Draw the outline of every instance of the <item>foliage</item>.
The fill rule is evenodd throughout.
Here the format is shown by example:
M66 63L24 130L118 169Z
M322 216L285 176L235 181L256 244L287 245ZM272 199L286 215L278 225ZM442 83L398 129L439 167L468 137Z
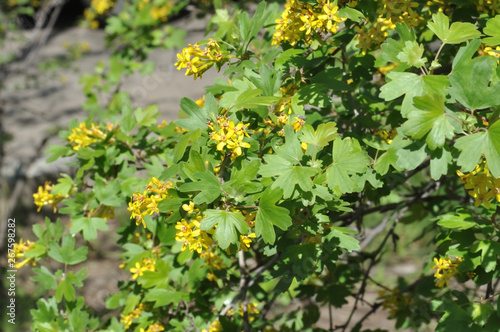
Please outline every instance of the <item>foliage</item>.
M68 144L49 148L50 160L74 155L78 169L73 176L63 175L55 185L47 184L34 195L37 206L50 205L69 216L69 222L45 220L45 226L34 225L36 238L22 254L38 264L51 259L63 265L53 273L44 266L35 269L33 279L52 292L38 302L33 314L33 331L67 330L72 331L241 331L327 331L317 327L321 305L331 312L353 298L352 313L358 309L368 288L381 290L369 313L354 323L352 314L343 321L330 321L329 330L362 331L365 319L382 307L397 326L421 330L430 324L438 331L497 331L500 318L497 294L499 242L496 214L500 198L500 143L498 53L500 26L496 10L491 1L345 1L323 2L290 0L283 11L277 4L258 3L251 19L247 12L217 5L207 40L186 47L179 54L176 66L197 80L208 70L223 70L229 80L217 79L200 102L182 98L180 120L159 124L157 106L132 108L128 93L113 88L122 76L143 65L148 50L166 43L150 37L156 30L134 28L123 22L132 17L135 25L149 22L133 2L107 21L106 29L112 41L123 43L106 68L102 64L95 74L82 77L91 116L80 124L75 121L60 135ZM87 260L88 246L126 206L131 218L118 230L123 251L121 268L130 272L130 278L120 282L120 292L106 299L107 309L120 309L121 317L102 320L85 307L84 299L76 294L87 274L79 264ZM391 264L390 241L396 249L405 245L401 239L416 229L422 232L411 239L429 255L420 273L411 280L376 280L372 272L378 263ZM112 103L99 104L99 93L112 92ZM292 301L300 304L291 310L271 310Z

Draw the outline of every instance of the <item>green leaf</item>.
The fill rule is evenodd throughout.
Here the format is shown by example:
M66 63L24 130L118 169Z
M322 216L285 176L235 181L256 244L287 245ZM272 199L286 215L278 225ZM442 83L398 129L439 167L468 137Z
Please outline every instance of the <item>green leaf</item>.
M399 150L403 149L412 143L410 140L406 139L401 135L397 135L389 146L388 150L378 158L374 165L373 164L374 168L378 174L385 175L388 171L390 166L397 167L397 162L399 158L397 154Z
M62 238L62 246L57 245L57 243L53 241L49 243L49 248L48 255L55 260L61 263L71 265L77 264L81 262L86 260L86 257L88 249L86 246L81 247L75 250L75 238L68 234Z
M484 131L458 138L455 144L455 147L462 151L457 159L457 163L465 173L471 172L481 160L480 160L484 154L490 173L496 178L500 177L500 121L496 121L485 133Z
M181 99L180 105L182 110L188 115L188 119L179 119L175 121L178 126L185 129L189 131L193 131L199 129L205 130L207 127L207 121L210 119L206 110L198 105L190 99L185 97Z
M44 322L51 322L55 320L56 316L59 312L55 298L56 297L51 297L47 300L43 298L37 301L36 303L38 310L31 309L30 312L32 317L35 322L43 323ZM54 328L54 332L56 331Z
M426 140L427 145L433 150L444 145L446 139L452 139L454 135L454 129L450 122L450 117L445 113L444 98L441 94L434 94L432 95L425 95L421 97L414 97L414 105L417 109L408 114L408 119L402 126L404 133L414 138L419 139L423 137L428 133Z
M426 150L426 144L420 141L416 141L403 149L399 149L396 153L398 159L395 166L398 168L409 170L412 170L416 168L427 158L428 154Z
M393 100L405 94L401 108L401 112L403 116L407 116L411 110L415 110L413 103L413 98L417 96L421 96L427 93L430 94L442 94L444 95L449 84L447 76L441 75L430 75L422 76L412 73L391 71L387 74L387 78L391 80L391 81L382 86L381 89L380 97L383 98L387 101Z
M291 48L282 52L276 57L275 62L275 68L279 69L281 67L285 64L289 62L291 58L298 56L304 52L304 50Z
M491 36L492 37L487 37L482 39L482 42L489 46L495 46L500 44L500 15L498 15L493 18L491 18L487 21L486 26L483 30L484 34Z
M500 254L500 243L493 241L486 240L484 241L480 241L476 242L472 248L471 247L472 252L477 252L481 251L481 261L482 259L481 265L484 269L486 273L496 270L497 259Z
M273 189L280 188L283 190L283 197L287 198L291 197L297 184L304 192L310 192L313 187L313 181L311 178L315 176L320 170L306 166L295 166L287 160L279 155L266 155L264 158L267 164L261 166L259 172L264 177L276 177L276 179L271 186Z
M301 139L300 137L301 142L310 144L315 145L320 147L324 147L328 145L330 141L334 140L338 136L337 131L336 122L328 122L319 125L315 131L311 125L306 125L302 128L301 133Z
M144 271L142 276L141 276L136 280L141 283L142 287L146 288L150 288L154 287L159 288L165 288L169 285L169 280L168 276L171 268L166 262L160 259L156 261L155 268L157 269L154 271Z
M154 302L153 308L156 308L169 305L170 304L174 304L174 308L177 307L178 303L184 300L188 302L190 297L189 292L177 292L172 290L160 289L152 289L147 292L145 298L144 296L144 301L149 302Z
M49 148L44 151L44 155L45 154L51 155L45 160L49 163L50 163L56 160L60 157L63 157L68 156L74 154L74 151L69 147L65 146L51 145Z
M210 203L217 199L221 195L222 191L221 185L218 178L212 173L208 171L204 172L199 172L194 174L194 177L200 181L190 182L182 184L179 188L179 191L184 192L200 192L194 197L193 201L195 204Z
M430 155L430 166L431 178L436 181L439 180L442 175L446 175L448 172L448 165L453 162L453 158L450 151L449 152L449 148L446 144L443 148L438 148L433 151Z
M432 21L427 24L428 28L437 35L440 40L447 44L458 44L466 41L472 39L479 38L481 34L477 29L476 26L470 23L455 22L449 27L449 18L445 15L440 12L432 15Z
M58 179L58 184L53 187L51 193L55 195L59 194L63 196L67 196L73 187L73 182L71 178L67 177L67 174L66 176Z
M455 99L463 105L471 110L476 110L488 108L493 106L500 105L500 83L494 84L490 82L493 73L496 67L496 60L492 57L478 57L471 60L462 62L453 68L452 72L449 78L451 86L448 90L451 97Z
M31 280L36 281L34 282L40 283L44 290L49 290L56 289L57 285L57 283L55 275L50 272L45 266L41 266L41 268L34 268L33 270L37 275L31 277Z
M139 126L143 126L147 127L156 124L158 115L161 115L159 114L157 105L149 105L151 106L147 106L144 110L140 107L138 108L134 111L135 119L136 119Z
M359 242L359 241L351 236L348 235L343 232L342 229L336 227L331 230L332 231L328 234L327 239L331 239L333 237L338 238L340 242L338 246L350 252L355 251L360 249Z
M259 96L262 94L262 90L258 89L249 90L245 91L238 96L234 105L232 105L232 110L235 111L240 110L244 108L254 108L258 106L268 106L279 100L279 97L269 96Z
M75 290L72 284L76 279L76 278L72 271L68 271L63 278L59 283L56 290L56 294L55 294L57 302L61 302L63 296L67 301L73 301L75 298Z
M428 60L422 56L424 52L424 48L422 44L419 44L415 41L406 41L405 46L397 56L397 58L400 62L408 64L410 66L419 67L423 67Z
M245 218L241 213L222 210L214 210L210 209L203 212L205 216L201 222L201 229L207 231L211 229L217 224L214 234L214 238L218 243L220 248L225 249L232 243L235 244L239 243L238 231L241 234L248 234L248 225Z
M339 17L346 17L351 20L360 23L362 19L366 17L359 11L353 8L351 8L346 6L339 9L338 14Z
M72 220L70 230L71 234L75 234L82 231L83 237L86 241L94 241L97 237L97 230L105 231L109 229L104 218L88 218L84 217L82 218Z
M107 206L119 206L123 204L123 200L119 194L121 189L119 181L116 179L110 181L106 183L102 178L96 176L96 180L94 186L94 191L99 202Z
M250 22L250 26L248 30L247 41L246 39L247 43L249 41L256 36L262 27L267 18L271 13L270 11L266 11L266 3L267 2L264 1L260 2L255 11L251 21Z
M357 140L349 137L344 139L338 138L334 140L332 152L332 164L327 168L326 174L328 185L333 191L340 195L342 193L349 193L357 190L355 182L351 177L353 174L365 172L370 161L370 159L365 151L362 150Z
M292 224L289 210L282 207L276 206L276 204L280 199L282 195L282 192L280 188L274 189L268 187L263 193L263 194L259 201L259 207L255 221L255 231L257 236L262 236L265 243L274 244L276 237L274 229L274 225L285 231Z
M470 213L460 208L456 213L446 214L439 217L437 224L440 226L453 229L463 230L471 228L477 225L476 224Z
M173 155L173 159L174 163L176 163L180 161L183 157L188 145L192 142L196 141L201 135L201 130L197 130L188 132L184 134L183 135L177 142L174 148Z

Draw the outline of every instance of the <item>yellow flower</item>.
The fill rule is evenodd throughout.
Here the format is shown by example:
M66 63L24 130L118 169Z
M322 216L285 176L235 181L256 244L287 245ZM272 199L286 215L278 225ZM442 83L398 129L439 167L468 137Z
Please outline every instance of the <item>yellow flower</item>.
M444 258L440 257L439 259L433 258L434 264L431 268L436 270L434 277L438 279L436 282L436 287L443 288L445 285L449 287L449 280L454 276L459 273L458 266L462 262L462 258L458 258L452 261L452 260L448 258Z
M164 327L160 324L159 323L155 323L151 325L149 325L149 326L145 331L144 328L140 328L140 332L159 332L164 331Z
M46 181L43 187L39 185L38 192L33 194L34 202L38 207L37 211L39 212L43 206L51 204L54 213L57 212L57 205L65 198L60 194L55 195L50 193L53 187L49 181Z
M36 264L32 257L24 259L23 261L20 261L19 258L24 258L26 253L36 245L32 242L28 240L25 243L22 238L19 241L19 243L15 243L13 249L14 253L14 257L10 256L9 253L12 254L12 252L8 252L7 255L8 259L13 259L15 260L15 264L14 268L19 269L28 263L31 263L32 266L35 266Z
M411 305L412 301L413 301L411 297L407 295L400 294L398 289L396 288L392 290L383 290L379 291L379 298L383 299L382 308L389 311L389 319L395 318L397 313Z
M295 115L295 120L292 124L292 126L295 132L296 132L301 129L304 125L305 124L305 120L296 116Z
M254 233L252 233L248 235L240 235L240 250L246 251L247 252L250 247L252 242L252 238L256 238L256 234Z
M338 23L342 22L343 20L342 18L338 17L337 13L338 11L338 6L333 6L333 4L328 3L324 5L322 9L324 14L319 15L318 17L322 22L324 25L326 21L326 26L327 30L333 33L336 33L339 27Z
M183 204L181 208L189 214L191 214L199 211L199 209L195 209L194 206L195 208L194 202L190 201L189 204Z
M138 192L134 193L131 201L129 202L127 210L131 212L131 219L136 219L136 226L142 224L145 229L147 227L143 218L147 215L151 215L155 213L159 213L158 204L160 202L165 198L170 197L168 193L168 189L172 188L172 184L170 181L164 182L159 181L157 178L153 177L147 186L145 186L146 190L142 193ZM148 194L150 191L152 194Z
M202 332L221 332L223 331L221 323L217 320L215 320L210 326L208 329L202 329Z
M86 124L83 122L77 127L73 128L71 133L68 137L68 142L72 145L72 149L76 151L83 147L86 147L94 143L99 142L103 140L107 137L107 133L105 133L97 126L93 123L91 124L91 128L86 128ZM113 130L113 125L109 125L105 128L109 131Z
M209 248L213 244L213 240L208 236L207 232L200 229L200 222L203 217L198 215L195 219L191 219L189 223L184 219L178 222L175 227L177 230L175 239L182 243L181 251L188 249L192 252L192 251L196 251L200 254L202 254L203 250Z
M179 53L177 55L178 60L175 64L178 70L186 68L186 76L192 75L195 79L199 77L202 78L202 74L216 64L221 65L229 60L231 56L229 53L221 50L219 44L214 39L210 38L206 47L202 50L197 42L195 45L190 44Z
M147 270L144 266L143 268L139 262L136 262L135 265L135 267L130 268L130 272L133 273L132 278L134 280L143 275L143 272Z
M462 183L464 183L464 188L469 189L468 194L475 199L475 206L478 206L482 204L489 208L490 206L490 200L495 199L500 203L500 178L494 178L489 171L484 160L483 162L477 165L473 172L465 174L457 170L457 174L460 178Z
M108 11L108 10L114 6L114 4L112 1L108 0L92 0L91 5L91 6L95 11L98 15L101 15Z

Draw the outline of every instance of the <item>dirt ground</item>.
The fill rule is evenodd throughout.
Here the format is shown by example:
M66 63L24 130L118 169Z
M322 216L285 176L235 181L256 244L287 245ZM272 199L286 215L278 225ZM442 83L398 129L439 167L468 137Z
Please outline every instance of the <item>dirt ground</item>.
M91 30L73 26L55 29L32 63L22 72L11 76L5 81L0 100L4 109L3 128L13 138L4 145L4 156L0 164L0 170L3 192L0 201L0 215L2 223L9 218L16 218L20 227L17 237L32 238L31 224L43 222L43 215L36 212L31 195L44 180L69 170L62 164L47 164L43 152L49 145L61 143L57 135L58 130L66 129L70 120L86 118L86 114L81 106L85 98L78 78L85 73L92 73L97 63L108 58L111 52L105 48L103 30ZM207 72L201 80L194 80L175 68L176 54L180 50L154 51L149 58L158 64L153 75L135 75L123 81L122 90L130 92L134 107L157 104L161 113L161 119L174 120L178 115L180 98L187 97L196 100L204 94L204 85L210 85L218 74L214 71ZM101 236L99 243L91 253L91 259L86 265L89 276L83 289L88 304L95 310L104 310L104 299L117 290L116 282L128 277L119 268L119 253L116 245L117 235L108 232ZM69 68L53 73L40 73L37 69L40 63L48 59L63 58L66 52L63 43L87 42L90 46L90 51L86 53ZM173 23L187 30L187 43L193 43L204 38L205 21L187 17ZM393 331L394 322L386 319L387 314L381 310L366 322L365 328L381 328ZM37 294L34 284L29 280L30 271L24 270L17 281L26 294ZM352 302L334 312L334 324L341 324L350 312ZM329 323L328 311L324 309L319 326L327 328ZM353 318L354 323L368 311L369 307L362 304L359 313ZM409 268L411 274L415 267L401 266L395 273L404 274ZM13 203L12 197L16 190L20 192ZM110 230L116 229L119 224L110 224ZM373 293L367 295L373 300L377 295ZM9 209L13 204L17 206L16 210ZM54 214L49 217L55 220Z

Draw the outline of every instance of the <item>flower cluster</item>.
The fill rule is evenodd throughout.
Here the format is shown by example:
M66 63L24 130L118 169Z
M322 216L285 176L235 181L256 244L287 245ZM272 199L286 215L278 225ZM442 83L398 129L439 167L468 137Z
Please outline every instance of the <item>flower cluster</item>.
M136 280L139 277L143 275L145 271L150 271L154 272L156 269L156 265L155 267L156 261L152 258L143 258L141 263L137 262L135 263L135 267L130 268L130 272L132 273L132 279Z
M208 268L210 271L207 275L207 279L211 281L217 281L217 278L214 273L214 270L221 270L226 268L228 267L223 264L223 262L222 258L215 253L209 248L206 249L208 250L203 251L200 255L200 257L205 259L205 264Z
M221 332L223 331L221 323L220 324L219 320L215 320L210 326L208 329L202 329L202 332Z
M422 21L422 18L412 9L420 6L418 3L410 0L381 0L380 4L377 10L379 17L389 20L393 23L403 22L410 27L419 25Z
M379 299L383 299L382 306L383 309L389 311L389 319L395 318L396 314L403 309L409 307L412 302L412 298L409 296L401 294L397 288L389 291L385 289L379 291Z
M168 193L168 189L174 187L170 181L164 182L159 181L157 178L153 177L147 186L145 186L146 190L142 194L139 192L134 193L132 199L129 203L127 210L131 212L131 219L136 219L136 225L142 224L146 229L144 218L147 215L151 215L155 213L159 213L158 207L158 203L169 196Z
M392 129L394 130L388 132L384 130L376 130L373 134L376 136L380 136L385 143L391 144L393 139L398 135L397 128Z
M500 13L500 1L496 0L478 0L476 4L476 9L480 12L486 13L493 17L494 16Z
M249 137L247 130L248 122L246 125L242 122L235 124L233 120L229 120L224 116L219 116L216 123L210 122L209 121L208 126L212 131L210 134L210 139L216 142L216 149L224 154L231 152L231 160L234 161L236 157L242 156L243 148L249 148L250 144L243 141L244 137Z
M99 26L98 16L101 16L108 12L115 4L113 0L92 0L90 7L85 10L84 15L85 21L87 21L92 29L97 29Z
M495 199L500 203L500 178L494 178L489 171L485 162L483 161L482 163L477 165L473 171L467 174L462 173L461 171L457 171L457 174L460 178L462 183L464 183L464 187L469 190L467 193L475 199L475 206L478 206L484 203L485 207L490 207L489 199Z
M357 34L358 43L355 47L362 49L362 52L365 53L374 47L379 47L383 43L385 39L388 35L388 30L391 30L395 28L395 24L391 20L380 17L372 24L368 23L360 27L358 26L354 27Z
M139 331L140 332L160 332L165 330L163 326L162 325L158 323L154 323L154 324L147 326L149 327L145 330L144 328L140 328Z
M289 83L289 84L280 88L282 95L275 108L276 112L281 113L286 113L291 114L292 112L291 104L292 100L292 97L296 94L298 90L298 86L297 85L293 83Z
M25 256L26 252L33 248L36 244L28 240L25 243L22 238L21 238L19 242L14 244L15 261L16 261L14 268L19 269L25 265L30 262L32 266L35 266L36 264L32 257L24 259L22 262L18 260L18 258L22 258ZM12 257L8 255L8 258L12 258Z
M81 122L78 127L73 128L70 134L67 139L70 144L71 144L74 151L78 151L79 149L104 140L107 136L113 129L114 126L112 124L108 124L105 128L107 132L103 132L100 128L93 123L91 124L91 128L87 128L85 122Z
M54 194L50 193L53 187L50 181L46 181L43 187L41 186L38 187L38 192L33 194L34 202L38 207L37 211L39 212L43 206L47 205L51 205L54 213L57 212L57 206L65 197L60 194Z
M95 217L105 219L105 220L114 219L115 215L114 211L114 207L107 206L100 204L98 207L87 212L86 215L89 217Z
M160 4L160 5L156 3L152 4L152 6L149 10L149 14L152 16L155 21L163 21L163 22L167 21L168 17L170 14L174 6L172 2L170 1L164 1L164 2ZM141 10L147 6L149 6L151 2L150 0L141 0L138 5L138 9Z
M251 233L248 235L240 235L240 250L247 252L250 247L252 242L252 238L256 238L256 234L255 233Z
M288 0L285 6L285 11L281 14L281 18L276 20L276 30L273 36L272 44L277 45L281 43L288 43L293 46L298 42L302 40L308 46L313 40L315 35L331 33L335 34L338 30L340 26L339 24L347 18L338 17L338 11L339 7L331 3L318 0L318 3L314 5L296 0Z
M232 57L227 51L223 51L216 40L212 38L210 38L205 48L201 50L199 43L193 45L189 44L188 47L183 49L182 52L177 54L178 61L175 64L179 70L186 68L186 76L193 75L195 79L199 77L202 78L202 74L215 65L219 68Z
M440 288L442 288L445 286L449 286L449 281L451 278L459 273L458 266L462 262L462 258L458 258L454 260L447 258L433 258L435 265L431 266L432 269L436 269L436 274L435 272L434 277L438 279L435 285Z
M200 254L212 245L213 241L207 232L200 229L201 224L200 223L203 217L198 215L197 217L193 218L188 222L184 218L177 222L175 227L177 230L175 239L182 243L182 251L189 249L189 251L196 251Z
M128 329L132 324L134 319L139 318L141 315L144 309L144 304L140 303L135 309L128 314L126 315L122 314L121 317L120 322L124 323L125 327L125 329Z
M247 313L249 321L254 321L256 316L260 314L260 311L257 306L258 306L258 302L247 303ZM240 305L238 309L238 313L239 317L244 315L243 308L243 304L240 304ZM228 310L227 314L225 315L230 316L234 316L235 314L236 313L232 310Z

